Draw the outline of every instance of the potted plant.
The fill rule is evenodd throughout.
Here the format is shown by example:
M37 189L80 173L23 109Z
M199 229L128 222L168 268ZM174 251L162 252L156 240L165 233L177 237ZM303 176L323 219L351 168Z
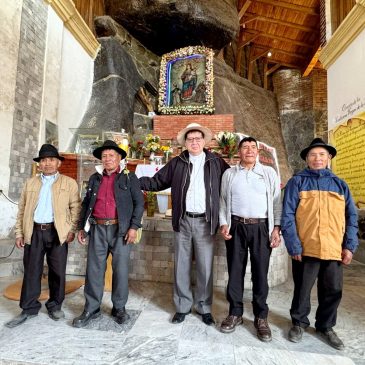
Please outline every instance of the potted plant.
M220 131L216 136L215 134L215 138L218 144L220 152L224 155L226 155L230 160L230 162L233 162L233 158L237 151L237 147L238 139L236 134L232 132L224 131Z

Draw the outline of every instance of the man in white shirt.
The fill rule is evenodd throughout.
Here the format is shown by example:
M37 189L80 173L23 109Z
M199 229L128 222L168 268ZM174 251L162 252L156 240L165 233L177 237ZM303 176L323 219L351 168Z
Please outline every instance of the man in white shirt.
M271 252L272 248L278 247L281 241L279 233L280 229L281 209L280 188L278 176L273 168L263 165L257 161L258 151L257 141L252 137L246 137L239 142L238 151L240 163L225 172L222 179L219 217L221 228L221 233L226 242L228 271L229 277L227 288L227 299L230 305L229 314L221 325L221 331L225 333L233 332L238 324L242 324L244 279L249 251L250 253L252 280L254 322L258 338L264 342L271 341L271 331L267 322L268 306L266 302L268 294L268 284L267 277Z

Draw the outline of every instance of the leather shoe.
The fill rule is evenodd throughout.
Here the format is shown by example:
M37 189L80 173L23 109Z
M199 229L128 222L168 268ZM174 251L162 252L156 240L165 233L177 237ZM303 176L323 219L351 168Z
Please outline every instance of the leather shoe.
M111 313L114 318L114 319L118 324L122 324L127 321L130 317L127 313L125 309L126 308L120 309L115 309L113 306L112 312L113 313Z
M226 317L221 324L220 330L224 333L230 333L234 331L236 326L242 324L243 321L242 316L238 316L230 315Z
M257 336L260 340L264 342L268 342L272 340L272 337L270 328L267 321L267 318L258 318L256 317L254 321L254 325L257 330Z
M172 323L177 324L183 322L185 320L185 316L191 313L191 311L190 311L186 313L182 313L176 312L172 319Z
M51 319L55 321L57 321L65 317L65 315L63 311L61 310L56 310L52 311L48 311L48 314Z
M215 325L215 321L212 315L210 314L212 313L208 313L202 314L197 312L198 314L202 316L202 320L205 324L209 326L211 325Z
M38 315L39 314L31 314L22 312L22 313L17 316L5 324L5 326L9 328L13 328L22 324L27 320L32 318Z
M303 328L298 325L293 325L290 329L288 335L288 337L289 341L297 343L301 341L304 330Z
M73 326L78 328L85 327L91 320L96 318L100 316L101 315L100 308L98 308L98 309L92 312L89 312L85 310L83 312L79 317L74 318L73 322L72 323Z
M339 338L333 329L328 329L324 331L323 331L316 329L316 331L322 335L322 336L326 341L329 345L338 350L343 350L345 346L344 345L341 339L339 339Z

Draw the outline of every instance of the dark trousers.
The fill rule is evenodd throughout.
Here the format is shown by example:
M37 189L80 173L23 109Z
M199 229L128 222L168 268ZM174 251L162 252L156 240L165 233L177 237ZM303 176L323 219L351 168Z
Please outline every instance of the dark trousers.
M68 244L60 245L58 235L55 228L44 230L34 228L31 240L31 245L26 244L24 248L23 265L24 263L24 274L20 301L20 305L24 313L37 314L41 308L41 304L38 299L41 293L41 281L44 263L45 254L49 270L48 273L49 299L45 304L48 311L60 310L65 296L65 279L68 248Z
M340 261L328 260L322 260L315 258L307 257L303 257L302 262L296 260L292 260L292 270L294 285L294 294L290 311L293 324L298 325L304 328L308 327L310 324L308 317L311 309L311 301L310 303L311 290L317 278L317 285L318 307L316 313L316 320L315 325L316 329L323 331L331 328L336 325L337 312L342 296L343 279L342 264Z
M248 250L250 253L253 297L252 302L254 316L260 318L267 318L268 312L268 306L266 302L268 294L268 286L267 277L271 252L269 237L268 228L266 223L252 224L245 224L232 220L232 225L230 231L232 238L226 242L228 271L229 277L227 289L227 299L230 303L229 314L239 316L243 315L243 302L244 280L248 257Z
M123 237L118 237L118 224L113 225L92 225L91 228L88 250L86 275L84 293L86 301L85 306L85 311L92 312L100 308L101 303L104 291L104 280L108 255L112 253L112 292L111 299L115 310L120 310L124 308L127 301L129 292L128 287L129 259L132 245L126 244Z

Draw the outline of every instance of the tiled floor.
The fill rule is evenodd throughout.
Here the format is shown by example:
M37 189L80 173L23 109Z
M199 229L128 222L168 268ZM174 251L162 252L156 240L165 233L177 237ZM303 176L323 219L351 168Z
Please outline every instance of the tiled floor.
M250 302L251 292L245 293L246 311L244 315L244 324L230 334L224 334L219 331L219 325L226 315L227 307L224 290L220 288L215 288L213 313L218 322L217 327L207 327L196 314L190 314L182 324L176 325L170 323L174 309L172 298L172 286L168 284L130 281L130 296L127 306L131 319L128 323L122 326L115 323L110 317L111 304L110 293L105 293L102 308L104 314L85 329L76 329L71 326L72 318L82 312L84 300L82 288L66 297L64 305L66 319L55 323L48 317L43 306L39 316L16 328L8 329L2 325L20 312L18 304L0 296L0 364L190 364L253 364L257 365L278 364L315 365L330 364L343 365L352 364L365 365L365 266L354 262L350 267L345 269L345 282L344 297L341 304L336 332L345 341L346 349L341 352L331 348L316 335L313 328L307 329L301 343L295 344L287 341L287 334L290 324L288 312L292 293L292 285L290 280L285 284L271 289L269 296L270 315L269 319L273 334L273 341L269 343L260 342L256 337L252 321L253 317ZM0 293L10 283L16 279L13 278L0 279ZM312 306L316 307L315 292ZM311 318L313 324L314 309Z

